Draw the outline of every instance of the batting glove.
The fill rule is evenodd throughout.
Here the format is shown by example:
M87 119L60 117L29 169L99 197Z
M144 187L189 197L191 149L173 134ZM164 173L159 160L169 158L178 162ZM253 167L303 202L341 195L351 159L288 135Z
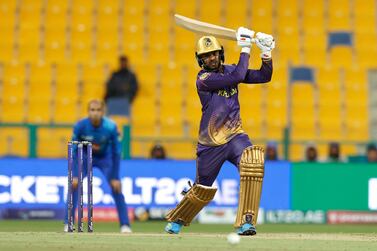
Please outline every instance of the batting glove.
M252 44L252 40L254 36L255 32L246 28L242 27L239 27L237 31L237 45L241 47L242 47L242 52L244 52L250 54L250 52Z
M262 59L270 59L271 57L271 52L275 47L275 41L273 37L273 36L263 33L259 32L256 35L256 40L255 42L262 52L261 55L260 53Z

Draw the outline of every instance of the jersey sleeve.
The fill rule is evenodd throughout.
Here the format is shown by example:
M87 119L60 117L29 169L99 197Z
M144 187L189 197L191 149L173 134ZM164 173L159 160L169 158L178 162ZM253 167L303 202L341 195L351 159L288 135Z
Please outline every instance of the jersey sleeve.
M273 71L272 60L263 60L262 63L261 68L258 70L256 70L248 69L244 80L241 82L246 83L265 83L271 81L272 73Z
M205 72L198 74L197 82L196 82L198 90L203 91L212 91L222 89L229 86L233 86L242 82L245 78L248 68L249 54L245 53L241 53L239 61L234 70L229 73L224 74L219 72Z

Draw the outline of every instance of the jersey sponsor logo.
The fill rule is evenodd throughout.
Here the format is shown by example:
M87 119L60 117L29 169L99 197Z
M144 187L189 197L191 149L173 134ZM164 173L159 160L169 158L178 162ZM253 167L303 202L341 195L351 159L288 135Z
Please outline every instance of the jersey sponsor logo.
M237 88L231 88L231 90L229 91L225 89L220 90L218 91L218 95L221 96L228 98L236 94L237 92L238 94Z
M202 74L199 76L200 81L201 80L206 80L210 75L210 73L208 72L206 72Z

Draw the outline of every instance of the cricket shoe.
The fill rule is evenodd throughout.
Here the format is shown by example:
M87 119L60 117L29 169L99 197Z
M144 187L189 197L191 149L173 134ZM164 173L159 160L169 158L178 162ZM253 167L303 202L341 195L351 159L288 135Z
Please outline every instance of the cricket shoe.
M248 223L244 223L242 226L237 229L236 233L239 235L256 235L256 228L252 225L254 224Z
M126 225L122 225L120 229L120 232L123 233L132 233L132 231L130 227L131 226Z
M182 227L182 224L175 222L170 222L166 225L165 230L166 232L170 234L179 234L180 231Z
M64 230L64 232L68 232L68 224L64 224L63 232ZM75 229L73 226L73 231L75 231Z

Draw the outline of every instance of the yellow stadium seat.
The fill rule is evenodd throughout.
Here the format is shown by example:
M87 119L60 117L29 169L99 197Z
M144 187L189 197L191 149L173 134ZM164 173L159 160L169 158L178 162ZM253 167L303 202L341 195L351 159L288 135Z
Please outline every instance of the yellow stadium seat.
M273 2L272 0L262 1L252 1L251 8L251 21L249 27L253 27L254 30L259 31L270 34L273 34L273 12L272 8Z
M233 1L232 4L228 4L226 9L225 12L225 21L224 25L227 27L231 28L236 29L241 26L245 26L247 22L248 14L247 12L248 8L248 1L246 0L240 0L238 1Z
M266 128L264 118L263 114L263 110L261 104L255 104L253 108L254 109L242 109L241 107L241 112L242 126L245 132L249 135L252 140L255 139L262 139L266 137Z
M324 1L318 1L304 0L301 5L302 19L302 24L305 32L309 32L313 31L318 32L324 32L325 28L325 20L326 20L324 16L325 13L324 9Z
M9 61L3 65L3 71L2 73L3 77L3 81L15 81L19 82L25 80L26 71L25 70L25 65L16 61Z
M28 129L26 128L3 127L1 128L0 129L0 155L3 156L12 156L27 157L28 155L29 146L28 137Z
M22 62L31 62L42 59L41 58L41 47L39 43L40 42L34 42L30 41L28 42L24 42L20 44L18 44L18 59Z
M42 25L46 27L52 28L54 27L59 29L60 30L66 27L67 23L67 14L69 1L47 1L46 10L45 22Z
M36 61L38 62L33 62L31 63L30 74L30 81L33 82L37 83L38 82L51 82L52 78L52 69L50 64L40 61Z
M195 52L194 41L191 43L194 45L182 44L176 44L174 54L174 62L178 64L182 64L191 65L197 64L195 57Z
M98 2L97 11L97 27L107 26L111 26L116 27L119 22L119 16L120 10L119 1L110 1L102 0Z
M93 60L94 56L92 45L90 43L82 42L81 41L79 42L72 43L71 48L71 56L73 61L77 63L85 63L90 61Z
M195 97L192 97L187 101L186 106L186 110L185 121L187 121L187 124L189 136L194 137L194 138L198 137L199 127L201 116L202 114L201 109L202 107L200 103L199 99L196 95Z
M13 96L19 98L24 98L26 93L25 89L25 81L24 81L20 79L13 78L11 79L6 79L2 84L2 96L5 97L9 97Z
M321 103L318 113L319 121L320 139L325 140L337 141L342 139L342 126L343 122L341 108L339 100L333 100L333 103Z
M42 97L49 97L53 95L52 88L52 84L51 79L33 79L28 82L29 83L28 96L31 97L35 98Z
M56 66L56 81L59 82L63 82L67 80L69 81L74 80L74 81L78 81L79 72L77 64L68 62L69 63L62 63Z
M156 107L156 102L152 99L147 98L143 97L137 97L134 102L132 106L131 118L132 120L132 136L156 136L156 124L157 120L156 115L157 108ZM146 110L151 111L146 116L145 112Z
M83 86L82 87L82 97L85 97L85 99L92 99L94 98L103 99L105 94L105 87L106 83L104 80L98 79L87 79L82 81ZM85 110L86 112L86 107Z
M19 123L24 122L25 118L25 103L23 98L15 96L6 96L1 98L1 121L4 122L17 122Z
M132 158L149 158L150 156L150 152L153 146L155 145L154 142L150 141L138 141L132 140L131 143L131 154Z
M346 137L346 140L365 141L369 140L369 132L368 121L367 121L363 119L351 118L347 118L346 121L346 129L345 133Z
M340 74L338 69L334 67L322 66L324 67L320 67L317 69L316 80L316 84L320 86L332 86L339 87L340 83Z
M329 0L328 3L328 28L330 31L345 30L349 30L351 26L350 22L351 18L350 13L350 2L339 0Z
M79 83L77 80L71 79L66 79L62 81L58 81L55 83L56 91L56 97L59 98L72 98L74 99L78 97L79 95Z
M327 57L327 53L325 49L313 48L305 48L303 52L304 54L304 59L303 63L307 65L320 66L322 66L325 62L326 64Z
M290 144L289 149L289 157L290 161L304 161L305 159L305 151L306 147L304 145L300 144L296 144L292 143L294 144Z
M196 8L196 2L194 1L174 1L174 13L175 13L189 17L193 17L195 16Z
M199 19L202 21L220 25L221 18L222 12L221 13L222 6L221 2L215 1L201 1L199 10L200 16L199 14Z
M4 40L0 41L0 61L4 62L8 62L14 59L14 45L12 41L7 39L8 40Z
M377 63L375 59L376 59L377 55L377 48L374 46L369 47L361 48L357 49L356 56L357 57L356 64L361 67L368 68L372 68L377 67Z
M27 113L27 122L32 123L47 123L51 122L51 102L50 97L39 97L35 98L30 96L29 101Z
M354 57L352 48L347 46L337 46L332 48L331 48L329 56L330 56L330 62L332 66L339 67L346 67L352 65L354 62Z
M59 98L55 99L55 103L53 113L53 122L58 123L75 123L78 119L78 102L76 98L73 98L68 97L64 98Z
M119 48L117 43L109 40L110 41L102 41L97 43L96 50L96 62L107 62L111 65L116 65L118 61L119 53Z
M368 14L363 13L363 14L354 16L354 21L353 26L354 24L354 30L356 34L361 33L369 34L370 35L375 34L376 27L375 22L375 15L374 13Z
M179 159L194 159L196 155L196 142L164 142L163 145L166 151L166 154L168 158Z
M345 86L357 86L361 88L367 88L368 81L367 76L367 70L366 72L365 68L357 67L350 67L345 70L345 74L344 83Z
M23 0L21 5L20 6L19 21L21 25L24 24L39 26L40 24L42 11L42 7L43 1L25 0Z
M355 33L354 36L354 44L356 51L363 50L367 50L371 49L371 45L375 45L377 42L377 37L375 33L373 32L365 32L361 33Z
M89 64L84 64L82 70L82 79L85 81L89 83L92 81L99 81L97 82L103 81L104 85L108 77L106 75L105 67L103 64L87 63Z
M325 50L327 47L327 35L323 30L321 31L317 31L315 32L309 29L304 31L302 38L302 47L307 50L313 49L314 50L320 50L318 49Z
M67 142L71 139L72 135L72 128L40 128L37 132L38 142L37 147L37 151L38 157L47 158L67 158Z

